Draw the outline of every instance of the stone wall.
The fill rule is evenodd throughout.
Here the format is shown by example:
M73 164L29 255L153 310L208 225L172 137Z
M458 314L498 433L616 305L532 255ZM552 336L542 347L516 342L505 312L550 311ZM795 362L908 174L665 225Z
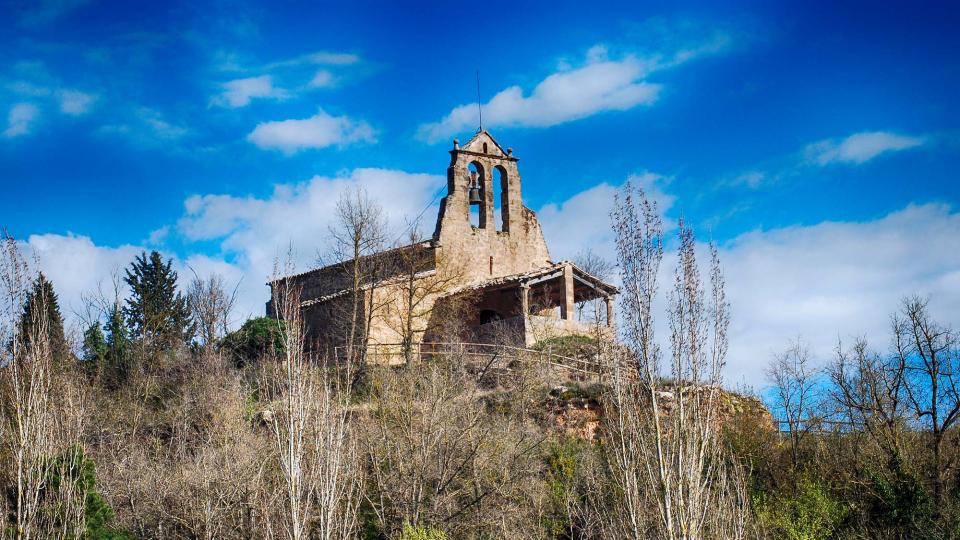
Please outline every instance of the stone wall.
M502 149L486 132L482 132L464 146L451 149L451 161L448 171L448 192L442 203L435 234L435 238L445 257L463 261L467 270L467 280L472 282L524 272L550 265L550 255L535 213L522 204L521 178L517 165L518 159ZM478 166L483 201L480 211L481 228L471 226L469 202L470 167L472 163ZM494 196L501 196L501 207L506 224L500 231L494 221ZM506 179L504 193L493 194L493 177L495 169L499 169Z
M505 150L484 130L463 146L455 145L447 173L448 192L441 202L434 235L431 241L381 253L362 259L363 264L382 264L386 267L411 254L429 264L420 265L423 270L434 270L417 278L420 290L430 289L417 307L418 315L414 325L419 337L429 326L442 319L434 310L434 302L446 293L493 278L526 272L551 265L550 255L535 213L523 205L518 160L510 150ZM309 341L330 346L340 344L342 328L346 324L350 294L341 294L351 288L352 262L346 262L288 277L300 289ZM402 298L406 286L393 282L389 276L380 275L371 297L365 293L364 302L369 302L378 310L370 326L370 343L396 343L403 337L398 313L403 311ZM480 207L480 227L471 226L469 196L471 163L478 169L482 200ZM520 301L515 294L506 294L494 308L503 316L519 315ZM462 323L477 326L478 310L461 309L454 314ZM503 225L496 223L494 197L500 198ZM494 194L494 175L497 171L501 176L503 190ZM268 302L266 311L272 315L272 304ZM438 264L441 259L451 264Z

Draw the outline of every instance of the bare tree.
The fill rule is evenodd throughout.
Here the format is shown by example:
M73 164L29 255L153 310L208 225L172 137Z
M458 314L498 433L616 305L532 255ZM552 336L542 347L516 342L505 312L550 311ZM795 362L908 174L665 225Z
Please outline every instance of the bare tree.
M0 256L0 343L4 344L0 351L0 482L5 487L4 506L12 520L3 530L18 539L47 538L72 538L82 533L85 521L84 493L76 485L72 471L77 470L84 455L79 446L84 417L84 396L79 387L68 383L54 368L52 347L47 330L47 307L42 296L37 298L29 315L34 334L29 340L18 331L17 314L23 305L33 277L14 239L4 233Z
M451 538L530 538L536 530L532 496L536 491L537 451L543 439L520 413L525 391L524 373L513 372L507 389L497 402L516 404L517 412L502 406L500 412L485 401L493 398L477 384L485 375L472 370L465 348L451 346L433 356L429 362L416 363L403 370L378 372L370 415L365 418L364 445L371 482L368 499L383 535L393 538L405 523L440 528Z
M623 286L622 323L628 348L612 355L611 389L607 397L607 427L610 432L609 458L618 507L605 519L608 537L687 539L710 537L736 538L745 535L748 512L737 467L732 467L719 436L719 403L721 376L726 354L729 313L716 249L711 249L709 302L706 295L696 260L696 245L692 231L680 222L675 279L669 296L670 360L665 366L654 335L653 301L657 291L657 277L663 254L662 223L655 204L628 185L616 201L613 219Z
M394 267L389 271L393 276L380 292L388 297L381 314L387 325L399 336L404 360L409 364L414 358L415 344L421 342L435 313L443 308L434 301L443 294L454 288L456 284L461 283L464 273L462 268L457 263L430 251L416 249L417 245L424 241L416 222L409 226L406 246L397 249L391 262Z
M800 445L809 431L817 425L816 411L818 407L818 398L817 391L818 383L816 371L812 368L809 348L799 338L783 352L776 354L765 372L775 392L775 406L777 411L784 415L790 437L792 462L795 469L799 467Z
M905 365L888 357L871 352L868 343L862 338L857 340L851 348L845 349L842 343L837 345L835 361L828 371L831 382L831 400L839 406L841 416L854 430L864 430L878 446L890 462L902 462L905 450L905 430L908 418L906 399Z
M192 319L197 326L197 332L205 352L209 354L219 339L226 335L230 322L230 314L235 303L236 287L232 293L228 293L224 286L223 276L215 273L204 279L194 274L194 278L188 287L187 296L188 305L192 314Z
M343 194L337 203L336 220L330 230L333 241L333 256L346 276L349 296L346 312L338 315L342 327L346 361L354 363L362 370L365 363L366 346L371 321L381 306L374 303L376 289L383 278L382 258L373 256L383 249L386 243L386 221L381 207L361 188L355 188Z
M617 350L611 355L612 373L607 417L612 440L610 447L612 476L611 481L621 495L615 502L617 507L605 521L607 536L639 539L646 536L649 517L645 490L647 467L641 455L641 446L647 442L641 432L645 422L644 412L649 404L655 417L660 416L659 405L656 399L657 384L646 384L643 389L632 383L633 371L639 367L641 379L657 383L659 377L660 349L654 338L653 302L657 292L657 277L663 256L663 242L662 221L658 215L656 205L639 192L639 201L634 202L634 194L629 187L615 201L616 208L612 216L617 237L618 259L623 279L622 309L624 314L622 322L624 337L634 350ZM661 441L657 441L656 454L662 458L664 452ZM649 398L645 399L644 390Z
M274 473L278 468L271 452L272 434L259 425L251 423L244 413L249 407L249 395L238 375L224 370L211 377L207 366L192 363L176 382L167 379L160 384L174 385L179 396L158 415L155 404L143 400L151 389L109 393L96 411L97 425L108 428L95 431L98 482L101 492L113 504L118 523L138 537L162 537L220 539L265 538L269 523L282 523L278 498L280 481Z
M299 292L290 280L277 280L274 286L274 302L283 324L277 324L284 342L284 354L279 367L266 385L275 396L275 410L271 411L270 422L285 489L285 511L284 530L288 539L297 540L309 537L327 540L351 537L356 526L356 510L362 476L358 473L356 448L348 421L347 408L350 393L341 384L351 379L349 358L334 369L316 364L305 352Z
M914 466L923 472L933 493L934 512L938 513L947 507L949 486L956 481L957 449L960 445L960 387L960 349L956 332L933 319L929 313L927 301L916 297L903 299L901 310L892 317L892 353L887 355L872 352L864 340L860 339L848 350L838 345L836 360L828 372L832 383L831 396L842 412L848 424L855 430L862 430L885 456L892 471L897 473L905 467Z
M579 268L592 275L603 280L608 279L613 274L615 267L613 263L596 253L591 248L587 248L577 253L574 257L574 262ZM586 316L590 322L599 324L605 315L605 308L601 303L599 297L591 300L585 300L577 302L576 306L578 319L583 320Z
M960 345L956 331L933 320L928 311L928 301L917 297L904 299L900 314L893 316L894 347L897 366L904 366L902 371L905 381L906 399L921 429L929 433L927 445L932 464L927 470L934 494L934 499L938 505L945 504L948 474L953 473L957 452L947 452L947 448L956 449L960 441L960 433L956 428L960 419Z

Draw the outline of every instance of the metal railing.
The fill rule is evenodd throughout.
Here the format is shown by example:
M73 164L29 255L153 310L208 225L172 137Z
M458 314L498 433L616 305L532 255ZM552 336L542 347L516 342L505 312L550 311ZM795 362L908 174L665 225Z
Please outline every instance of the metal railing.
M829 434L838 432L862 431L863 425L859 423L846 420L832 420L820 418L812 418L793 421L781 418L775 418L774 422L777 427L777 431L781 434L788 434L793 430L800 432L822 434Z

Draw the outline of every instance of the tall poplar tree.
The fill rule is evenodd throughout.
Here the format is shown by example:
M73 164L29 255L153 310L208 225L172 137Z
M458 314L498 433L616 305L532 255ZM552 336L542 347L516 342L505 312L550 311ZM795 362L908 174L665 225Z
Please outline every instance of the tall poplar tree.
M153 250L148 257L145 251L137 257L126 272L125 282L130 286L131 294L123 310L133 338L149 347L164 347L189 342L193 335L194 330L186 298L177 291L177 274L172 268L172 259L165 262L159 252Z

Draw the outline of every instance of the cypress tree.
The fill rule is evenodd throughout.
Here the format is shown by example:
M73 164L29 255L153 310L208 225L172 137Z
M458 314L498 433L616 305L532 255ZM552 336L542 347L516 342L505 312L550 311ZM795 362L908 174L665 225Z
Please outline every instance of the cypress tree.
M172 268L172 259L164 262L159 252L153 250L148 257L145 251L138 256L126 273L125 282L130 286L132 294L127 300L123 312L128 322L134 339L151 347L162 347L189 342L193 335L193 327L186 299L177 290L177 274Z
M23 344L28 347L37 337L41 324L45 324L45 331L53 358L57 362L65 362L70 356L70 351L65 336L63 318L59 307L58 298L51 283L41 271L34 282L33 288L28 294L24 303L18 325L18 331Z
M111 311L104 328L107 334L104 351L104 367L103 372L108 387L116 388L126 381L130 371L130 358L128 352L129 338L121 309L118 302Z
M107 342L103 332L97 321L89 326L84 333L83 350L83 359L86 367L92 371L95 371L103 366L105 362L107 351Z

